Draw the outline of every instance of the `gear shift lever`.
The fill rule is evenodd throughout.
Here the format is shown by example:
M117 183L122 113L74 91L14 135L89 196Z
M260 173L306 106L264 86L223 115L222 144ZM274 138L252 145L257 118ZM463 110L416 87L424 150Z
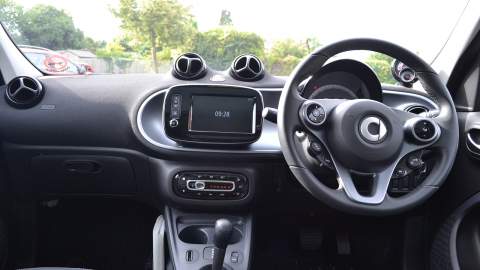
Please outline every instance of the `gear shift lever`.
M214 234L214 238L213 240L215 247L214 255L213 259L212 270L223 270L223 264L225 256L227 246L229 243L232 235L233 229L233 225L229 220L225 219L218 219L215 224Z

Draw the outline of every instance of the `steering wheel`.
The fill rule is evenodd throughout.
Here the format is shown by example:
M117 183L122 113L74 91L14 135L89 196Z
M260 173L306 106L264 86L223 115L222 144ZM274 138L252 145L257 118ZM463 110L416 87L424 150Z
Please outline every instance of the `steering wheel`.
M278 110L278 119L279 137L284 157L290 169L299 182L315 197L333 208L352 213L367 215L386 215L398 213L409 209L425 201L439 188L446 178L454 162L458 145L459 132L457 115L451 96L435 71L418 56L399 46L385 41L374 39L348 39L320 48L309 56L298 65L287 81L281 95ZM395 109L376 101L364 99L349 100L333 99L304 99L298 92L299 85L307 78L315 73L334 55L351 50L370 50L388 55L404 63L415 70L424 88L438 106L438 110L426 117ZM390 180L399 161L408 154L426 148L433 150L435 154L435 161L427 177L416 189L400 197L389 196L388 191ZM338 188L334 189L322 183L314 174L309 167L306 150L300 139L306 134L312 136L322 144L330 156L337 175ZM367 195L357 189L352 176L360 174L370 176L372 181L371 192Z

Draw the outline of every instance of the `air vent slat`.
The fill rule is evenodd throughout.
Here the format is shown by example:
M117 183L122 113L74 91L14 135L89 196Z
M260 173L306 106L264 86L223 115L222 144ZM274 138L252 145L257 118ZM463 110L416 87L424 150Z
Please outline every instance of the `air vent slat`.
M39 103L43 95L44 91L42 84L37 80L33 78L24 76L20 76L13 79L9 82L6 88L5 93L5 98L10 105L17 108L29 108Z
M264 75L264 68L263 64L259 58L254 55L249 54L245 54L239 56L234 60L230 69L230 73L235 79L243 81L253 81L260 80Z
M405 111L416 114L422 114L430 112L428 111L430 110L426 107L421 105L412 105L405 109Z
M180 56L176 59L172 70L172 74L176 77L183 80L191 80L198 79L204 76L207 70L205 62L201 56L197 54L193 53L185 53Z

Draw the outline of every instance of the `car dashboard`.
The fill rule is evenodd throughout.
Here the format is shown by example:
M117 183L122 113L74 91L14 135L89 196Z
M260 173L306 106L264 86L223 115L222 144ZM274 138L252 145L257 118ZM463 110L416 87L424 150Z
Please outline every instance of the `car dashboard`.
M153 203L198 208L225 208L251 205L253 199L263 196L256 189L269 189L277 167L285 169L276 123L263 119L261 115L263 108L277 109L286 78L263 74L259 77L254 67L248 76L257 76L255 80L241 80L230 72L205 68L199 78L187 79L174 73L158 74L47 76L37 78L45 90L41 101L31 108L17 108L7 104L0 105L0 129L11 174L13 191L18 193L53 194L102 194L132 196ZM352 60L339 60L326 65L302 84L297 91L306 99L327 98L355 99L362 98L380 101L394 109L420 113L437 110L436 105L424 92L400 86L381 85L372 70L363 64ZM198 122L192 114L192 104L201 104L194 107L193 112L216 115L220 122L214 123L215 117L208 121ZM184 104L179 117L172 107L180 95ZM219 132L204 132L201 125L210 127ZM231 112L227 106L235 106Z

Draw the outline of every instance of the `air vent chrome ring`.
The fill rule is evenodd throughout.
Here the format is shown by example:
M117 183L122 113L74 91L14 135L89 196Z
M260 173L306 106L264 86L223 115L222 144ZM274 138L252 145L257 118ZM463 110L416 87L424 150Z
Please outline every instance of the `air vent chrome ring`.
M420 105L411 105L406 108L405 111L415 114L420 115L420 114L424 114L429 112L429 110L426 106Z
M184 80L191 80L198 79L202 77L206 74L207 68L204 59L199 55L195 53L186 53L179 56L175 61L172 71L173 75L178 78Z
M37 79L30 77L24 76L20 76L12 79L8 84L5 91L5 98L8 103L12 106L18 108L29 108L39 103L44 93L44 89L41 83Z
M235 58L230 69L230 73L235 79L243 81L254 81L259 80L263 78L265 72L264 70L264 66L262 62L259 58L254 55L250 54L244 54Z

